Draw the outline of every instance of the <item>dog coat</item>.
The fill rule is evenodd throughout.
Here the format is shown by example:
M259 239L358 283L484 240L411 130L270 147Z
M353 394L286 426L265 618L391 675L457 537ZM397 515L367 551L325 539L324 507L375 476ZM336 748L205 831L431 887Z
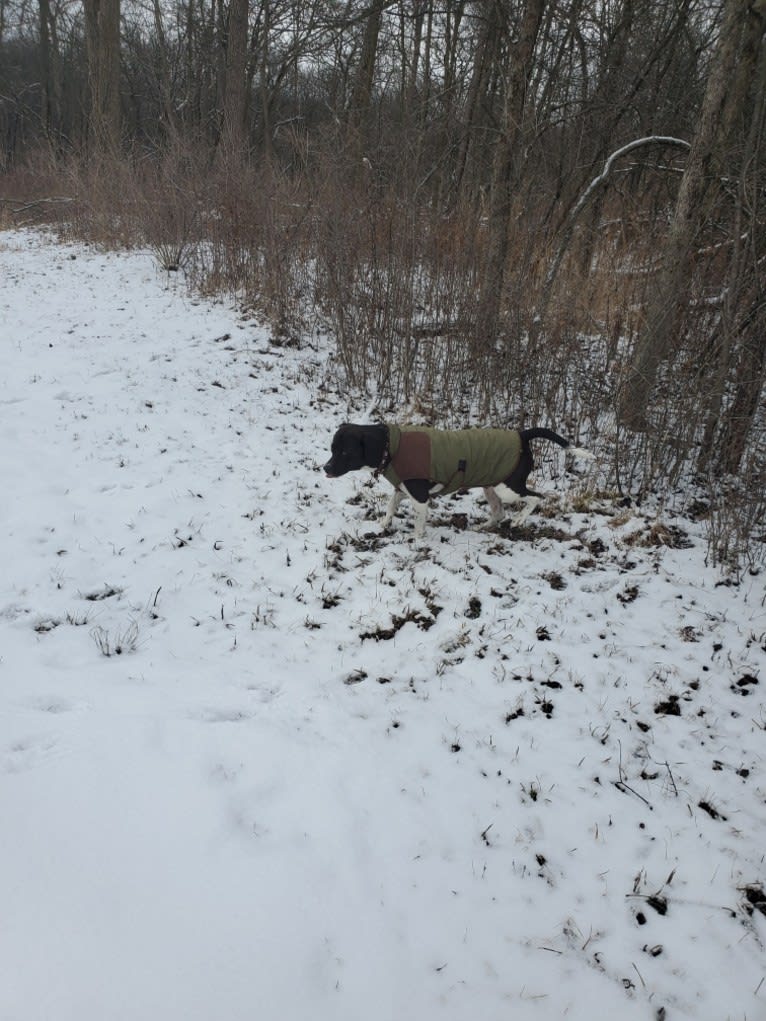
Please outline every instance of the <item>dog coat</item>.
M453 431L447 431L424 427L388 425L390 462L383 472L384 477L397 489L403 481L414 479L427 479L441 493L450 493L465 488L494 486L506 480L518 465L521 454L521 438L518 430L490 429L479 428Z

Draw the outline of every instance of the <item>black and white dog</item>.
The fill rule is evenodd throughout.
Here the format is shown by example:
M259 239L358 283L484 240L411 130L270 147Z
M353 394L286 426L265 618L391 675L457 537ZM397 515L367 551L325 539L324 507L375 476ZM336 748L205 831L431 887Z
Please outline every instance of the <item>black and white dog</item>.
M450 431L413 426L344 424L338 428L332 441L330 460L323 466L327 477L335 478L364 467L372 468L376 476L381 474L395 487L381 526L389 527L403 498L408 495L415 504L415 537L421 537L424 532L429 496L480 486L489 504L490 518L480 527L489 528L502 521L504 502L511 504L523 501L524 506L514 523L520 525L540 502L541 495L529 489L526 484L534 465L530 444L530 440L547 439L577 455L589 458L593 455L546 428L535 428L523 430L473 429Z

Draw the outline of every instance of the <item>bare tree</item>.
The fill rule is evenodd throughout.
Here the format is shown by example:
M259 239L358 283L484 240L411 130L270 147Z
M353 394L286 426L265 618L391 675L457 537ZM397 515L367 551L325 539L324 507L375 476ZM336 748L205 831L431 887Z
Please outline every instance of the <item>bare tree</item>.
M716 162L722 141L731 134L734 122L743 114L744 91L736 84L754 76L757 49L745 44L750 35L762 37L766 1L744 3L740 0L725 0L722 25L697 128L680 186L673 220L664 246L663 261L646 310L645 324L637 343L630 368L621 387L620 416L625 425L635 430L645 429L647 408L660 364L674 348L681 318L688 301L693 272L693 255L696 242L707 216L712 193L718 187L718 169Z

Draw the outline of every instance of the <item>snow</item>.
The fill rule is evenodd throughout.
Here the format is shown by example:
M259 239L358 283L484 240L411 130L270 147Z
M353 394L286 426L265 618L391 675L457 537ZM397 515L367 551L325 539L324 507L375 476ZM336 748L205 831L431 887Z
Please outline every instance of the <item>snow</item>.
M766 1019L766 909L758 904L766 879L766 595L761 575L732 588L706 563L702 525L622 510L602 500L574 513L561 453L541 444L552 496L520 530L482 534L476 493L437 502L418 543L406 505L388 536L379 531L388 486L364 473L327 481L321 472L333 431L355 407L333 384L326 341L309 337L300 349L274 346L267 331L229 305L195 298L145 252L107 253L23 230L0 233L0 440L4 520L0 593L0 1018L27 1021L247 1019L524 1019Z

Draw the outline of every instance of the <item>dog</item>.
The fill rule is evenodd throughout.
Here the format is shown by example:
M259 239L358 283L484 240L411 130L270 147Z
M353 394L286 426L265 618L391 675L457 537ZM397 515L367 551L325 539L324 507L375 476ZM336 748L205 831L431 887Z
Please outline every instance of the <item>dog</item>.
M376 477L381 474L395 488L381 523L384 530L390 526L403 498L408 495L414 502L415 514L414 536L419 539L424 533L429 497L481 486L489 505L490 518L479 527L487 530L498 524L504 516L503 500L512 504L523 500L524 506L514 523L521 525L539 503L543 495L528 488L526 482L534 466L530 440L546 439L579 456L590 458L592 454L582 448L572 446L570 442L546 427L521 430L489 429L442 430L426 427L385 424L363 425L346 423L338 428L332 440L330 460L323 466L327 478L336 478L365 467L371 468Z

